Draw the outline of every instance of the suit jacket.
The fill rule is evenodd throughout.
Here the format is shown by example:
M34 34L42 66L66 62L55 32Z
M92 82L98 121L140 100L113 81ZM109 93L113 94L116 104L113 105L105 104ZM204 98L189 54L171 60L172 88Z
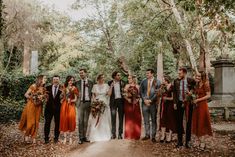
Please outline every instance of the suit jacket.
M48 86L46 88L48 96L48 99L46 104L45 111L50 112L59 112L60 110L61 104L60 100L61 90L59 90L59 89L61 85L59 85L57 93L55 97L53 97L53 92L55 91L52 91L52 85Z
M92 91L93 85L94 85L92 81L88 79L88 90L90 101L92 97ZM82 86L81 88L82 82L82 80L80 80L76 82L76 86L78 89L80 93L82 90ZM83 94L79 94L78 102L80 102L81 98L81 95Z
M178 78L174 80L173 89L173 99L175 104L177 104L179 101L180 87L180 81L182 81ZM189 91L194 89L196 83L194 79L190 78L187 77L187 81L188 89Z
M120 91L122 99L124 98L123 94L125 85L124 81L121 80L120 83L120 87L121 85L120 90ZM114 104L113 103L115 99L114 87L113 87L111 96L110 97L110 104ZM108 84L110 87L113 82L113 80L112 80L108 82Z
M150 91L150 95L148 98L147 94L148 84L148 80L147 78L143 80L140 85L140 95L142 99L142 100L146 99L146 98L151 100L153 102L157 100L156 89L160 88L161 82L158 80L154 78L153 83L152 81L152 85Z

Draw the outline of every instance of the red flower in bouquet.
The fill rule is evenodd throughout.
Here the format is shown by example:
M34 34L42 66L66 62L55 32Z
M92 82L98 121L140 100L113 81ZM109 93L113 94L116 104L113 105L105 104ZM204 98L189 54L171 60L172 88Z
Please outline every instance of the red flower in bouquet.
M104 102L99 100L94 100L96 101L93 101L91 105L91 109L92 117L95 118L98 116L97 121L95 126L98 126L96 125L100 122L99 121L101 114L103 114L105 110L105 106L106 106Z

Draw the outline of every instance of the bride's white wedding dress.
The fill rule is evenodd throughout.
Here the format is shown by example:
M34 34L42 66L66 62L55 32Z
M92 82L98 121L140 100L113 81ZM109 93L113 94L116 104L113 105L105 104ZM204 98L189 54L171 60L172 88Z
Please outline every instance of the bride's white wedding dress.
M92 93L93 93L97 96L94 98L103 101L106 105L105 110L103 114L101 114L98 124L96 126L98 116L95 118L90 114L89 122L90 124L89 134L88 132L90 142L101 141L107 141L111 139L111 116L109 104L109 97L107 94L109 88L108 84L104 84L100 85L101 84L96 84L93 86Z

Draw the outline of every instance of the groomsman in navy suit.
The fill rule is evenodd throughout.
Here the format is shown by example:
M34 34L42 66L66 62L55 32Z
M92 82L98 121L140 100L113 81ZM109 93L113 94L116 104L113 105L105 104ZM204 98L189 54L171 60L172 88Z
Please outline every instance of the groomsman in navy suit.
M151 116L152 130L151 135L151 139L153 143L156 143L156 138L155 140L157 125L156 119L157 111L157 103L156 105L157 99L156 91L160 86L160 81L154 78L154 70L152 69L147 69L146 72L146 78L141 82L140 87L140 93L142 101L142 111L144 119L145 135L145 137L141 140L146 140L150 139L150 118Z

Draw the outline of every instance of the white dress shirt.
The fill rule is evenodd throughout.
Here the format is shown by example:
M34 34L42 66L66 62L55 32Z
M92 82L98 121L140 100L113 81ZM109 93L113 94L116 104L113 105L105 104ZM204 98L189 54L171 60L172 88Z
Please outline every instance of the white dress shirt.
M118 82L114 81L114 91L115 99L117 99L121 98L121 88L120 90L121 86L120 88L121 84L120 86L120 81Z
M59 87L59 85L57 85L56 92L55 91L55 85L52 85L52 94L55 99L55 97L58 91Z
M85 101L90 101L89 91L88 86L85 86ZM84 84L84 80L81 80L81 100L83 100L83 92ZM86 77L85 82L85 84L89 85L88 84L88 80Z

